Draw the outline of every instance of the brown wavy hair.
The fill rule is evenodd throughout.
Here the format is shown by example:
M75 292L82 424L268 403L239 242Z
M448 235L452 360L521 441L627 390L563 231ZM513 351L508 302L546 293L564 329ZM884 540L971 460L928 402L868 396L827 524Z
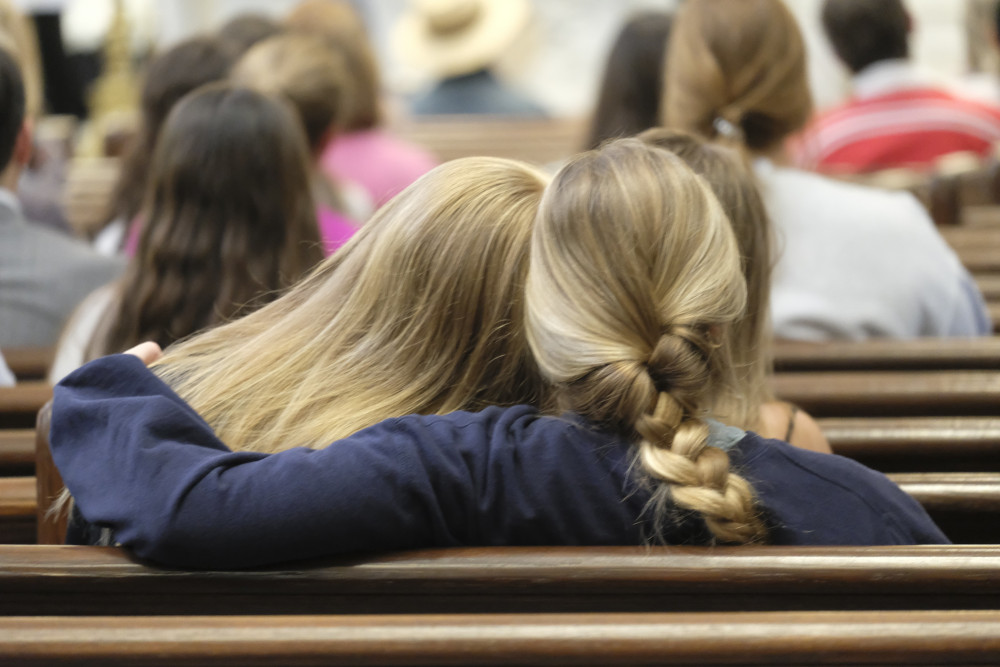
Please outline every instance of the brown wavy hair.
M196 37L182 42L156 57L149 66L145 76L140 103L140 121L138 131L127 149L120 176L112 196L111 219L122 218L128 223L138 215L146 188L146 181L151 157L163 124L173 108L184 96L203 85L225 79L234 61L234 52L227 43L216 37Z
M141 217L145 220L137 252L122 278L119 297L104 332L99 331L91 343L90 357L120 351L142 341L153 340L164 346L195 332L243 315L272 300L323 258L310 189L308 150L301 126L285 103L249 90L218 83L191 94L169 115L151 161L148 187Z

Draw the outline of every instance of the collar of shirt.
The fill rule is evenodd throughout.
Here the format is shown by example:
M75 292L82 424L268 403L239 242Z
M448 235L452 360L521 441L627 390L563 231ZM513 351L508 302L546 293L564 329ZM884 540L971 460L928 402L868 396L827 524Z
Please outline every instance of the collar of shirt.
M852 82L854 98L860 100L872 98L902 90L935 86L936 83L931 75L904 59L892 59L878 62L868 66L855 75Z

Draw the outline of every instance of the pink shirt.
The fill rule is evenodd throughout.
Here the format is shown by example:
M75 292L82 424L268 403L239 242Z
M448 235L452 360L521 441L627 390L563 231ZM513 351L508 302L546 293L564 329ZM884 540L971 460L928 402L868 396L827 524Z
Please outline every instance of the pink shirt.
M317 220L321 238L324 244L324 249L327 256L332 254L352 237L358 228L357 224L346 217L328 208L321 206L317 208Z
M320 161L321 167L336 179L353 182L363 187L369 194L377 208L404 189L422 175L436 166L437 162L431 154L421 148L395 138L380 129L359 131L337 136L324 152Z

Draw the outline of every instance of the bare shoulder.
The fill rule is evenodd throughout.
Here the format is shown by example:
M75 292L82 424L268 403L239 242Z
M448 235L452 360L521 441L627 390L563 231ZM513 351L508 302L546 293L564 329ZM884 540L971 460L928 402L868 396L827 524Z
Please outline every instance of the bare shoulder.
M804 449L824 453L833 453L829 443L816 422L809 414L788 403L780 401L772 401L761 406L760 436L787 441L792 445Z

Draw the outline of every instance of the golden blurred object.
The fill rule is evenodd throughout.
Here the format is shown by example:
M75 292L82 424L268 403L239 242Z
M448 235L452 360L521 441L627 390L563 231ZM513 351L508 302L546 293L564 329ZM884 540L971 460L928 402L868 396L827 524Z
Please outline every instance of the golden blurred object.
M70 162L63 194L62 206L68 223L78 235L89 238L101 229L110 217L112 196L120 173L121 161L116 158L103 158L99 157L81 158L77 157Z
M95 83L89 99L90 121L77 147L77 155L88 157L106 157L107 137L115 131L120 130L123 124L122 117L133 117L137 114L140 84L132 65L130 46L130 28L122 0L115 0L114 14L103 49L104 61L104 71Z

